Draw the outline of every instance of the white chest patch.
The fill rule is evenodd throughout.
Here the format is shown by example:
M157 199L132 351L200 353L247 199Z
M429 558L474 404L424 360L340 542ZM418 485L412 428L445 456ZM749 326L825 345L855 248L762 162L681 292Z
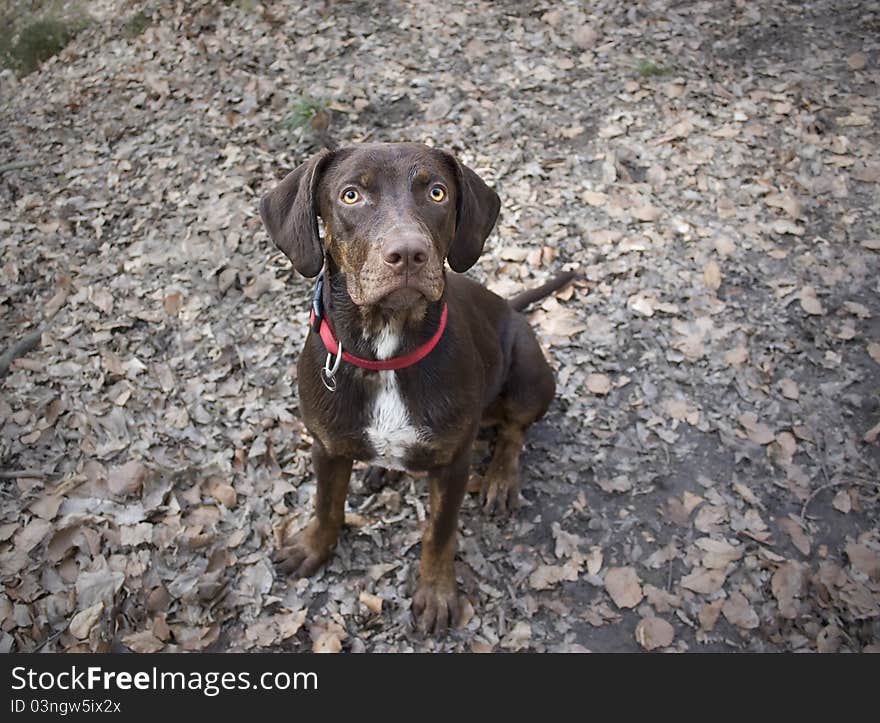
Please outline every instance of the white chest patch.
M380 371L369 424L365 431L368 438L376 453L373 463L390 469L403 470L406 458L410 449L425 439L423 433L412 424L408 410L402 397L395 371ZM390 359L396 352L399 346L399 337L393 330L385 327L373 342L378 359Z

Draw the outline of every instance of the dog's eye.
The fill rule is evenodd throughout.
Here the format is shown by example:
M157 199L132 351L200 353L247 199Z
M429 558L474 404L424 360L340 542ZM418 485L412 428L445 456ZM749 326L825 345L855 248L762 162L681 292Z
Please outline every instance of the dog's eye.
M446 195L445 189L442 186L436 185L431 188L430 193L430 197L436 202L441 202L445 199Z
M347 205L351 205L355 203L360 199L360 195L356 189L349 188L344 190L341 196L342 201Z

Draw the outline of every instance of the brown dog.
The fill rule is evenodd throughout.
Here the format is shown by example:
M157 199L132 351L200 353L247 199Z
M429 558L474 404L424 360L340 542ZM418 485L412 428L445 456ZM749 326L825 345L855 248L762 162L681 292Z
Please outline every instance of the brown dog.
M314 518L279 555L282 570L311 576L328 557L338 539L353 460L364 460L389 470L427 470L430 483L430 516L423 535L420 582L412 604L414 618L423 630L442 633L448 624L456 624L460 612L454 570L457 517L468 480L472 445L482 422L500 425L497 446L481 488L486 510L503 513L517 505L519 492L519 457L526 428L544 414L555 393L555 380L531 329L518 310L569 282L568 273L509 302L463 276L445 273L444 260L458 273L474 265L497 218L500 199L475 173L448 154L419 144L370 144L321 152L292 172L261 200L261 217L271 237L302 275L313 277L323 271L314 300L311 329L298 363L299 406L313 439L312 458L318 482ZM317 219L323 220L323 242Z

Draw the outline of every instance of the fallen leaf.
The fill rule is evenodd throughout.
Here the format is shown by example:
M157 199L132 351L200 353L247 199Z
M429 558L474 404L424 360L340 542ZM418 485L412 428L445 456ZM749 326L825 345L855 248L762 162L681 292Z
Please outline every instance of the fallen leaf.
M375 615L381 615L384 600L381 596L370 593L366 591L361 591L359 598L360 603L364 605L369 611Z
M597 575L601 569L603 562L603 556L602 549L597 546L592 546L586 560L587 572L591 575Z
M654 617L647 617L640 620L635 631L635 636L638 643L646 650L651 650L668 647L672 644L674 637L674 630L671 624L662 618Z
M160 651L165 647L165 643L148 630L138 632L130 633L122 638L123 643L132 650L137 653L154 653Z
M723 570L698 567L692 572L681 579L681 586L696 593L705 594L711 594L716 592L721 589L727 576Z
M501 646L506 649L513 651L521 650L528 647L531 641L532 630L530 624L524 621L519 621L514 626L504 637L501 642Z
M335 623L332 623L327 626L316 624L310 632L313 642L312 651L315 653L339 653L342 648L342 643L347 637L345 630Z
M721 613L724 602L721 598L704 604L700 609L698 616L701 629L706 632L711 632L714 628Z
M792 380L788 378L783 378L779 383L780 390L783 396L788 399L795 400L799 399L799 392L798 385Z
M141 488L148 472L147 468L139 461L133 460L120 467L112 468L108 474L107 484L111 492L116 495L125 495L137 493Z
M95 625L100 619L104 609L104 603L99 601L77 613L71 620L69 627L70 632L76 637L81 640L87 638Z
M210 493L213 498L228 509L234 509L237 503L237 496L234 487L226 483L217 483L210 488Z
M804 311L811 315L824 315L824 310L820 301L818 299L814 287L810 286L804 286L800 292L800 304Z
M847 65L850 70L855 71L861 70L866 67L867 59L864 53L860 52L855 52L847 58Z
M529 583L532 588L539 590L547 589L555 585L564 580L569 581L574 581L578 579L579 565L569 561L567 564L555 566L543 564L538 566L531 574L529 578Z
M759 623L758 615L750 605L747 599L738 591L732 593L722 605L722 612L724 616L731 624L744 629L753 629L758 627Z
M880 554L868 547L867 545L859 543L850 543L845 546L845 551L852 567L867 576L874 581L880 581Z
M172 316L177 316L182 308L183 302L182 294L178 292L174 292L165 296L163 300L163 307L166 313Z
M662 217L663 213L660 208L650 205L646 205L642 206L639 206L632 209L632 214L638 221L645 222L652 222L657 220Z
M729 564L742 558L744 549L742 545L735 546L725 541L704 537L695 541L695 545L703 551L701 563L705 568L712 569L725 570Z
M730 366L739 366L747 362L749 358L748 348L742 345L732 349L725 353L724 359L726 364Z
M644 598L639 578L634 568L630 567L615 567L608 570L604 579L604 586L617 607L622 608L633 608Z
M720 268L717 262L713 261L709 261L705 266L703 270L703 281L705 286L711 290L716 291L720 288L722 281L722 277Z
M655 310L652 300L647 297L640 295L636 295L629 298L627 303L628 307L640 314L647 317L653 316Z
M832 501L832 506L837 510L844 514L848 514L852 508L852 500L849 494L846 490L839 490L836 494Z
M806 578L804 567L799 563L792 561L788 561L778 567L771 579L771 589L778 602L780 614L783 618L790 619L795 618L798 612L798 600L802 593Z
M835 625L828 625L821 630L817 636L816 641L817 652L822 653L837 653L840 647L842 638L842 631Z
M587 376L585 382L588 389L591 393L599 395L605 395L611 390L612 386L610 378L606 375L598 373L592 373Z
M632 481L625 475L618 475L611 479L602 478L596 479L596 484L604 491L608 493L623 493L632 489Z
M779 527L789 535L795 547L805 556L809 556L811 548L811 544L810 540L801 527L797 522L790 518L782 518L778 520Z

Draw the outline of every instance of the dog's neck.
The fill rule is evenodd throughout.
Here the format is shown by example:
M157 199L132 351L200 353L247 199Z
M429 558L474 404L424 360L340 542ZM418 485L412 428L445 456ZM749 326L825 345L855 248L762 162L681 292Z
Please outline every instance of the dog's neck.
M325 272L323 307L335 334L345 350L362 358L384 360L411 352L429 339L438 328L446 293L435 303L423 299L404 309L390 309L377 305L357 306L348 293L345 275L332 262L327 265Z

